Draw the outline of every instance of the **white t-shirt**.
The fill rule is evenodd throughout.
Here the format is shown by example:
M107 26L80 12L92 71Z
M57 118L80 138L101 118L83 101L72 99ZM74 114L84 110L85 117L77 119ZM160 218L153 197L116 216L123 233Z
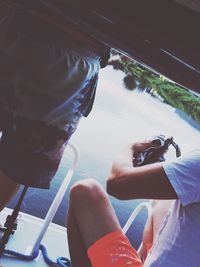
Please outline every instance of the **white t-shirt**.
M147 258L144 265L146 267L200 267L200 150L195 150L185 156L170 162L164 162L163 167L168 178L178 196L179 200L174 200L169 212L160 228L160 229L152 249Z

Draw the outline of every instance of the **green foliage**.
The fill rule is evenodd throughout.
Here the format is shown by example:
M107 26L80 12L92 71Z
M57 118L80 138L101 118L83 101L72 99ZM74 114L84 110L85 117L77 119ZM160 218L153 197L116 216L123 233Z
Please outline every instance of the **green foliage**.
M161 81L157 79L152 84L156 91L164 100L164 101L170 105L183 111L187 114L193 119L197 122L200 123L200 98L189 91L175 84L171 83L168 81Z
M188 90L182 87L163 78L142 66L122 55L119 60L115 60L110 62L110 63L115 69L119 69L123 71L126 75L124 79L124 83L126 87L131 90L135 89L137 87L142 90L147 89L151 89L163 98L164 102L174 107L183 111L189 115L192 119L199 123L200 123L200 98Z
M113 61L109 61L108 65L112 65L115 70L120 70L124 71L124 67L121 61L119 60L111 60Z

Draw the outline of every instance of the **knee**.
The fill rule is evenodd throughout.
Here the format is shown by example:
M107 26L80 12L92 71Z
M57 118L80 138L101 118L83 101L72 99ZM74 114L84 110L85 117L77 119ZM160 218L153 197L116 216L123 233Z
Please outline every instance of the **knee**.
M99 201L102 197L105 197L105 193L103 188L102 187L96 180L92 179L86 179L78 182L71 188L70 193L70 201L74 203L79 202L84 200L85 201L87 200L95 202L95 201Z

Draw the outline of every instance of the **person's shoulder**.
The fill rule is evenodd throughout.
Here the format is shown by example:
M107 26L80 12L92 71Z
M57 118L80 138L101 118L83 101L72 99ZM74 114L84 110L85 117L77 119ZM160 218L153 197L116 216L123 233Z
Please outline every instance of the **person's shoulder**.
M176 166L180 168L182 168L186 171L187 168L192 169L198 169L199 171L200 165L200 149L194 149L196 150L192 150L189 152L184 154L180 157L176 159L171 161L173 167Z
M171 159L171 160L164 162L163 162L162 166L163 164L164 169L173 169L178 168L186 170L188 168L194 168L194 167L199 169L200 167L200 149L195 149L183 154L182 155L182 156L175 159Z

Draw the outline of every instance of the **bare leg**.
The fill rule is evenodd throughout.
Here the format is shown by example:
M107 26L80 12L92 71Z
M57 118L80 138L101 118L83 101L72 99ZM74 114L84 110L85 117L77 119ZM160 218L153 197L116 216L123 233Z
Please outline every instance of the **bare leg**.
M95 181L91 179L87 179L82 181L78 183L71 189L70 196L70 206L68 216L68 221L67 225L68 231L68 239L71 258L73 267L91 267L90 261L87 256L87 250L94 242L98 240L105 235L116 230L121 229L118 221L114 211L109 201L105 192L101 186Z
M9 178L0 170L0 212L3 209L10 200L16 193L18 190L20 186L20 185L13 181Z
M172 205L173 200L155 200L153 206L153 208L152 215L148 217L144 230L143 235L143 260L145 260L147 256L149 250L152 246L155 241L157 235L159 231L161 225L169 210L171 203Z
M87 250L83 240L82 236L78 227L77 222L74 215L72 210L70 206L68 213L67 224L67 230L69 247L70 255L73 266L80 266L87 267L91 267L90 261L88 257L87 256Z

